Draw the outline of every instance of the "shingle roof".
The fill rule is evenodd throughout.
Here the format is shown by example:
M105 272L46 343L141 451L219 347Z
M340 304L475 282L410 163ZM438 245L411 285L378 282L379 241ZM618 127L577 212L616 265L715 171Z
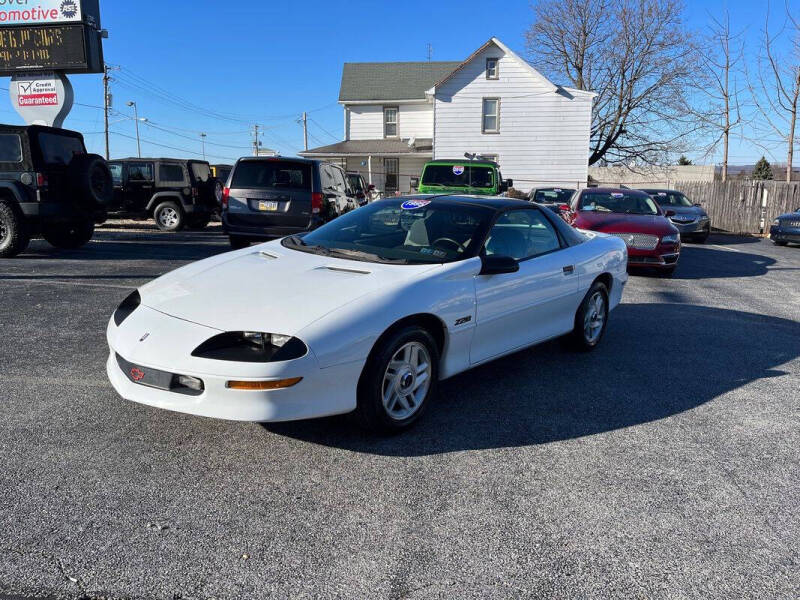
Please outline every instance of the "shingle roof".
M385 101L415 99L425 99L425 93L462 63L450 61L446 62L402 62L380 63L344 63L339 99L340 102L355 101Z
M394 139L366 140L349 140L326 146L315 148L299 153L300 156L324 156L353 155L358 156L414 154L421 153L430 154L432 150L432 139L417 138L413 147L409 147L408 140Z

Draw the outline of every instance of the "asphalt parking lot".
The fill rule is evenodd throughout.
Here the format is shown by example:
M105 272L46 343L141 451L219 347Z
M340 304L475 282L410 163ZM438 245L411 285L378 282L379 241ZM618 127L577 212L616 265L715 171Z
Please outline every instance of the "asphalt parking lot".
M800 586L800 247L779 248L764 240L714 236L706 246L687 245L675 278L633 276L600 350L590 355L573 355L554 342L506 358L443 383L441 397L415 430L387 440L364 435L345 418L267 426L217 421L160 411L120 400L105 379L105 324L118 303L135 287L182 264L228 250L220 232L164 234L152 230L104 228L90 245L78 251L57 251L37 240L25 255L0 265L0 597L203 599L285 597L427 598L616 597L667 598L797 598Z

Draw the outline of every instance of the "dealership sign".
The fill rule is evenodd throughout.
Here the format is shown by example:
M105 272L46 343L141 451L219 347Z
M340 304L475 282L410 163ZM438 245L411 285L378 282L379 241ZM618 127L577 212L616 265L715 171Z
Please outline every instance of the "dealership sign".
M26 123L59 127L63 126L63 122L73 105L74 97L72 86L65 75L58 73L43 73L39 74L22 74L13 76L9 90L13 106Z
M0 25L22 25L73 22L82 22L82 16L80 0L0 0Z

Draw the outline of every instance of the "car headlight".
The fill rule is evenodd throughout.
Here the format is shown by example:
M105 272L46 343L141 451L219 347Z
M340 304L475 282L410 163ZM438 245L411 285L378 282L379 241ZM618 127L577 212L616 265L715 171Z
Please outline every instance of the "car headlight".
M680 242L680 234L673 234L662 237L662 243L665 244L676 244Z
M279 334L242 331L244 332L227 332L211 338L199 346L192 352L192 356L202 358L217 360L240 362L259 362L263 363L287 361L300 358L308 352L307 346L301 341L295 337Z
M120 305L115 312L113 316L116 326L120 326L141 304L141 298L138 291L135 291L127 297Z
M773 223L773 225L778 226L782 225L781 224L780 219L775 219Z

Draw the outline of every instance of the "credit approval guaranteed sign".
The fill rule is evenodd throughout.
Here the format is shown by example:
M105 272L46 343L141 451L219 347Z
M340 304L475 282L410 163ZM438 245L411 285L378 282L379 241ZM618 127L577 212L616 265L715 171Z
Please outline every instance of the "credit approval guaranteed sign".
M80 0L0 0L0 26L7 25L34 25L51 23L80 22L82 18Z

